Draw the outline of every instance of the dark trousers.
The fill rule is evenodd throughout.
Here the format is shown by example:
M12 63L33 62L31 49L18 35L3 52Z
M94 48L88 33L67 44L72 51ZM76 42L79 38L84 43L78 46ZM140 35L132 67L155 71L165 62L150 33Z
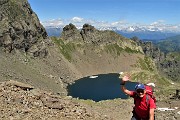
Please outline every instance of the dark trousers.
M137 119L136 119L133 115L131 119L132 120L139 120Z
M133 115L131 119L132 120L149 120L149 117L144 119L137 116L134 110L132 111ZM154 118L154 120L155 120L155 119Z
M132 116L131 120L150 120L148 119L139 119L133 116Z
M149 120L149 118L146 119L138 118L136 114L135 116L134 112L133 115L131 119L132 120ZM155 114L154 116L154 120L155 120Z

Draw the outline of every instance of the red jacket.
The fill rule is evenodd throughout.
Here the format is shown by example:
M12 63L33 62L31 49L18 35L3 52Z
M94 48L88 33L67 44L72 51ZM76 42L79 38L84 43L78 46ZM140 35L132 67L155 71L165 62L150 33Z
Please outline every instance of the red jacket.
M154 108L155 110L156 106L156 105L153 99L148 95L148 99L149 98L147 101L147 94L144 95L143 98L138 97L135 91L131 91L131 92L130 96L134 98L135 100L135 105L134 110L136 115L140 118L144 119L149 118L149 110Z

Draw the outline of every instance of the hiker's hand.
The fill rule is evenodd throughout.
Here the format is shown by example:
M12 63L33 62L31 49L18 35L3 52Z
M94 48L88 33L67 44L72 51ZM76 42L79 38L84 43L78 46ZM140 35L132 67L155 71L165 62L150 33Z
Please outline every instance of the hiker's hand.
M129 81L130 77L125 75L124 77L123 75L122 81L127 82L125 81Z

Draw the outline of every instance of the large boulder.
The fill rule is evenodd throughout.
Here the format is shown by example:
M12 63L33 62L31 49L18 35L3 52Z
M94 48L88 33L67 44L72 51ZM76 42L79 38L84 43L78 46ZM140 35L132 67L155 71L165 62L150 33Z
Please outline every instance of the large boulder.
M43 26L41 25L39 20L37 16L33 11L30 6L27 0L17 0L19 1L11 0L1 0L0 3L1 7L0 8L0 46L4 51L9 52L20 51L28 53L35 57L39 56L43 57L47 55L48 51L47 51L45 43L46 43L45 38L47 41L47 34Z

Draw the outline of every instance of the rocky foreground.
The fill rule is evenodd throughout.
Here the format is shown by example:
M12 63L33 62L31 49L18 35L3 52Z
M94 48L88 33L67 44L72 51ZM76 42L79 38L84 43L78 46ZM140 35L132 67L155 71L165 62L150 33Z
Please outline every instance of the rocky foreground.
M29 120L35 120L33 119L39 120L44 119L42 120L50 119L57 120L55 119L62 120L73 120L77 119L92 120L129 120L131 117L131 111L133 104L133 99L123 100L119 99L103 101L97 103L90 100L80 100L68 97L61 97L52 93L41 90L27 84L22 83L10 80L12 81L2 82L0 85L0 119L5 120L20 120L24 119ZM175 110L161 111L156 109L156 116L157 120L180 120L180 107L179 100L168 100L163 102L162 101L157 103L157 107L168 107Z
M29 120L40 119L92 119L103 119L103 117L97 113L93 113L90 109L76 102L64 98L60 98L60 97L47 92L36 89L29 85L14 81L7 81L9 82L5 82L0 85L0 118L3 119L16 119L20 120L25 119Z

